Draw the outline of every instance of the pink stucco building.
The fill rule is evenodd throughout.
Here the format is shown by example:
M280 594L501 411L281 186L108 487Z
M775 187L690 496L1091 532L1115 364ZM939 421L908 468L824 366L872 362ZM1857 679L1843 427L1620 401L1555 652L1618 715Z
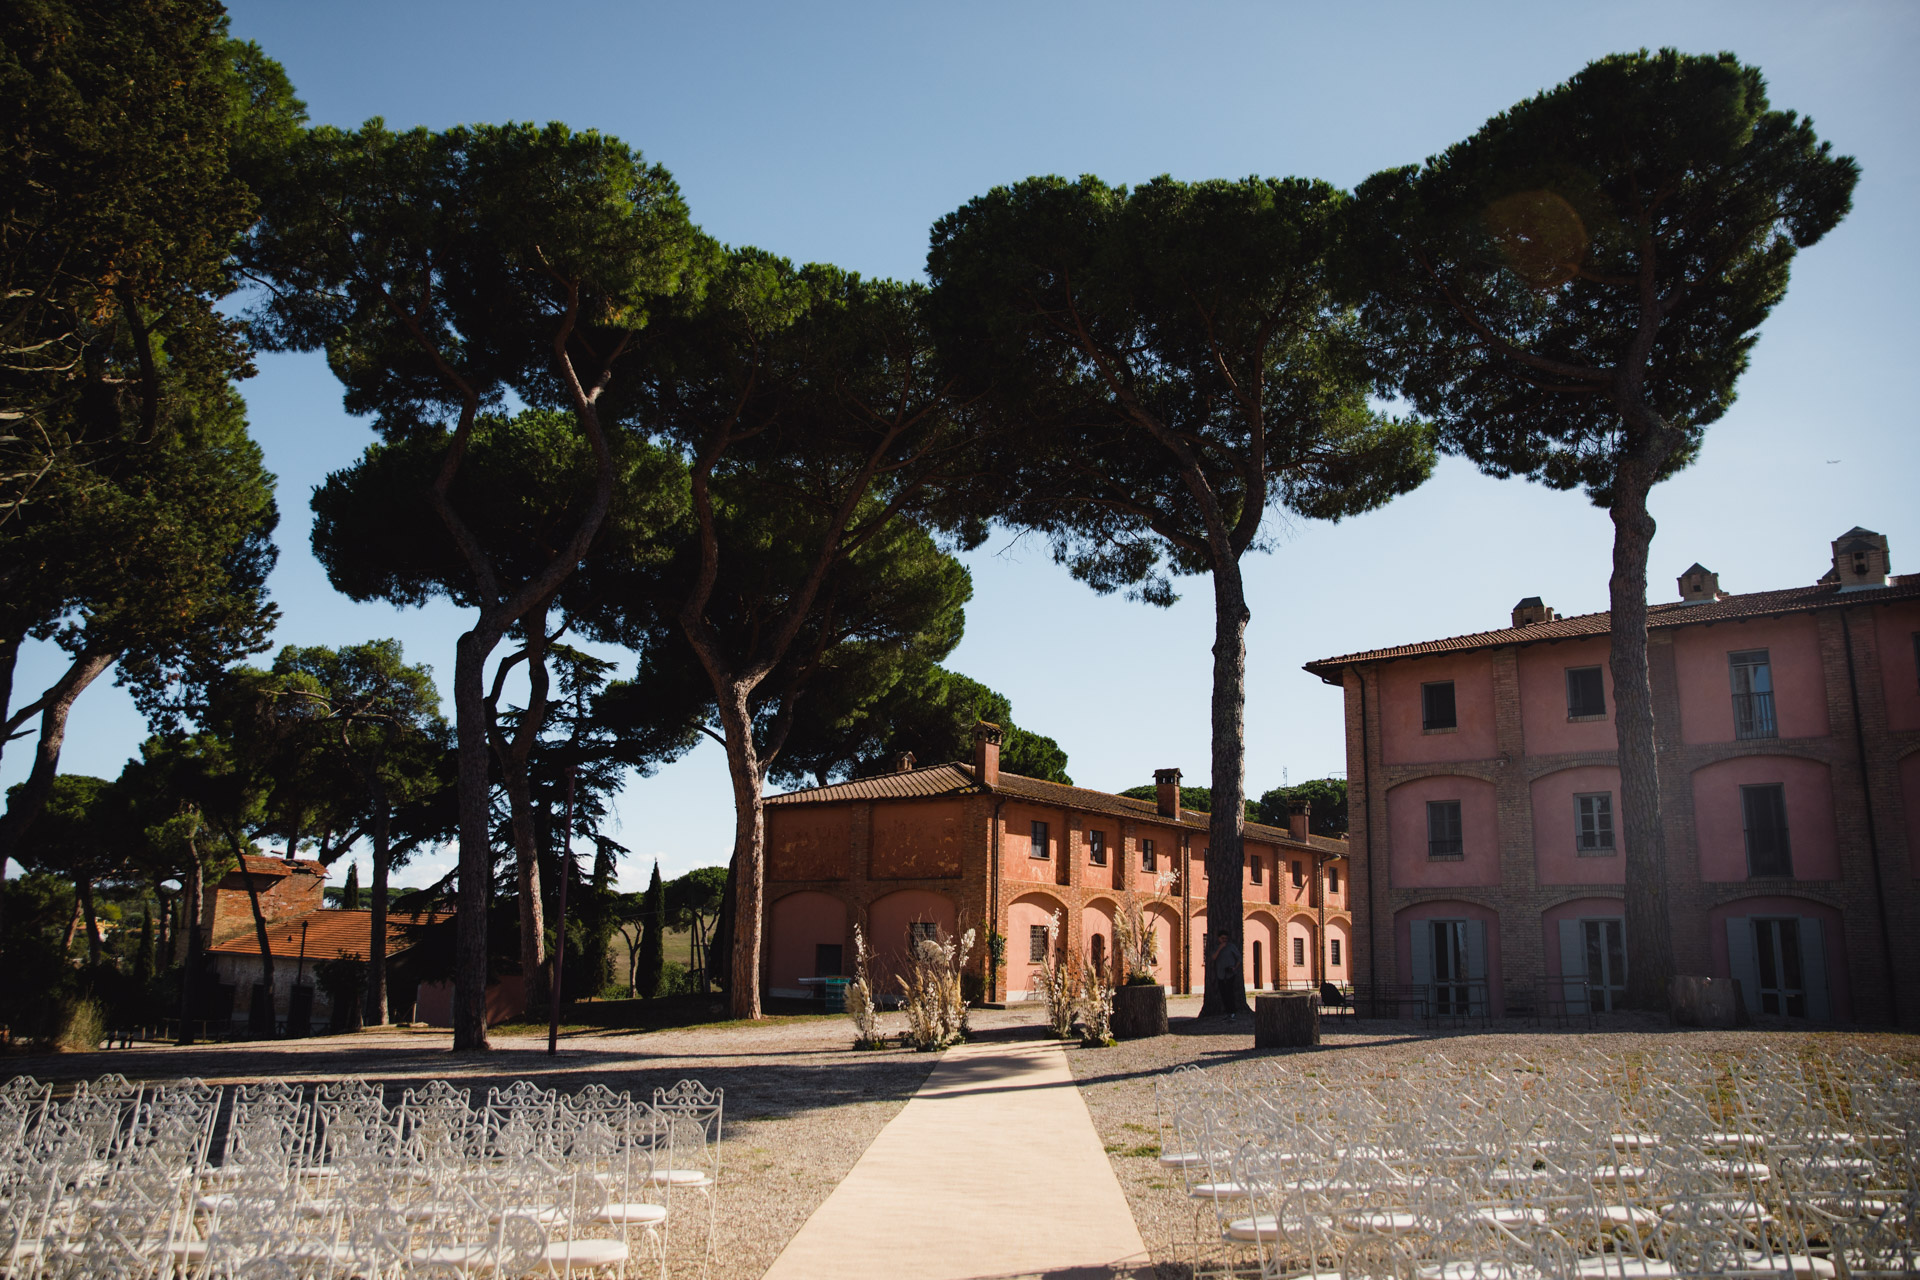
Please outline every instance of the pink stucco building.
M875 952L875 990L890 995L915 933L935 929L950 937L973 927L980 937L970 966L988 1000L1020 1000L1034 989L1033 972L1045 961L1048 923L1060 914L1059 946L1100 964L1113 955L1114 923L1129 901L1139 904L1157 942L1156 976L1172 991L1201 991L1205 966L1207 814L1181 810L1178 769L1157 771L1158 801L1146 801L1004 773L998 766L1000 731L984 724L977 731L974 758L772 796L766 801L767 929L762 981L772 996L802 996L812 988L802 980L852 972L856 923ZM1345 841L1309 835L1304 810L1284 828L1247 823L1243 870L1245 973L1250 988L1321 980L1346 981L1352 957ZM993 964L985 940L993 932L1005 939L1003 964Z
M1678 577L1679 599L1650 606L1649 637L1674 946L1678 972L1737 978L1751 1010L1817 1021L1920 1022L1920 575L1891 576L1886 538L1857 527L1832 542L1829 568L1815 585L1743 594L1721 592L1715 574L1696 563ZM1588 977L1598 1003L1609 1007L1621 992L1634 947L1623 931L1624 880L1607 613L1560 618L1536 596L1516 605L1508 628L1327 658L1306 668L1345 691L1357 979L1420 984L1501 1008L1510 989L1536 989L1566 974Z

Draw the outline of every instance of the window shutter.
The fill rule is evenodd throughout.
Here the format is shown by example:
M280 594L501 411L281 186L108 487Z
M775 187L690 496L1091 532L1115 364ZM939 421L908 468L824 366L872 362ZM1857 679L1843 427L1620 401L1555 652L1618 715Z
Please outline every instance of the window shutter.
M1561 920L1558 925L1563 993L1569 1013L1587 1013L1587 999L1584 988L1578 981L1586 977L1584 949L1581 923L1576 920Z
M1490 981L1487 969L1485 926L1484 922L1469 920L1464 923L1464 935L1466 954L1466 977L1470 983L1486 984L1469 989L1470 1013L1479 1017L1487 1012L1485 1005L1490 995Z
M1759 976L1752 917L1736 917L1727 919L1729 965L1731 976L1740 984L1742 996L1750 1013L1758 1010Z
M1802 917L1798 918L1803 983L1806 996L1807 1013L1810 1021L1827 1022L1832 1020L1828 988L1822 924L1818 918Z
M1433 947L1431 921L1417 919L1410 924L1411 972L1413 984L1424 988L1433 982L1432 969Z

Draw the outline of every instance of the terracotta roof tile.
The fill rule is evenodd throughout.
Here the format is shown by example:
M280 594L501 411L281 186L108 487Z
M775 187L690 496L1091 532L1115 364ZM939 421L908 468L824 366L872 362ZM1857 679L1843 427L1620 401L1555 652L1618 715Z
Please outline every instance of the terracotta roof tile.
M269 947L276 958L296 958L302 954L302 923L307 924L304 955L309 961L332 959L348 953L364 958L370 953L371 911L324 908L299 916L271 921L268 926ZM388 919L388 955L393 955L413 945L412 929L451 918L452 912L424 912L417 915L390 912ZM213 954L259 955L255 931L250 924L244 932L208 949Z
M316 875L324 878L327 873L326 865L314 860L298 860L290 863L282 857L248 854L241 857L241 861L248 874L277 877L281 877L296 873Z
M1891 577L1887 587L1841 591L1837 585L1825 584L1735 595L1709 602L1665 602L1648 606L1648 629L1730 621L1821 609L1920 598L1920 574ZM1341 683L1341 669L1353 664L1556 640L1599 637L1610 634L1610 614L1606 611L1568 617L1517 628L1507 628L1342 655L1307 663L1304 668L1331 684Z
M1112 816L1169 823L1173 821L1157 814L1155 802L1001 772L997 784L991 789L976 786L972 764L953 762L784 793L765 798L768 805L825 803L868 800L928 798L977 794L990 790L992 794ZM1248 838L1303 848L1285 829L1249 821L1245 828ZM1345 853L1347 842L1312 835L1304 847L1331 853ZM1203 832L1209 826L1209 815L1185 809L1178 825Z

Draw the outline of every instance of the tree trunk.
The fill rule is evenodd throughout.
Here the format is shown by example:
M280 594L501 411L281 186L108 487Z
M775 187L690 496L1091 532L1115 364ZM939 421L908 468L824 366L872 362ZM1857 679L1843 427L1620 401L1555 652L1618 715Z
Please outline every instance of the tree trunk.
M364 1001L364 1024L374 1026L386 1025L389 1015L387 983L387 957L388 881L391 857L390 836L390 814L384 795L376 797L371 826L372 854L372 893L367 983Z
M0 816L0 869L4 866L32 822L40 815L50 794L56 774L70 712L76 698L116 660L118 654L83 651L45 696L33 763L27 781L11 792L4 816Z
M70 958L74 941L80 929L83 909L80 896L76 890L73 908L69 915L69 921L64 935L61 953L63 961Z
M487 1050L486 994L488 961L487 922L493 859L489 829L489 747L482 676L484 664L499 635L497 631L489 635L478 627L462 635L456 646L455 688L458 778L459 877L453 1009L454 1050Z
M1210 935L1205 946L1207 963L1202 1015L1246 1012L1242 959L1243 953L1244 798L1246 629L1250 616L1237 561L1229 559L1212 567L1215 602L1215 632L1211 718L1211 810L1209 826L1207 908ZM1234 977L1223 984L1213 953L1221 935L1231 939Z
M517 879L520 963L530 1006L546 1003L536 995L552 988L545 945L541 874L537 852L538 844L528 770L529 755L547 715L549 678L545 660L545 628L549 602L543 601L527 613L520 623L526 641L529 689L528 702L511 741L495 730L493 740L509 805L510 826L515 850ZM490 706L490 721L497 715L497 708Z
M90 967L98 968L102 960L102 945L93 898L93 880L86 876L76 876L76 890L83 914L89 962Z
M1609 512L1615 527L1613 570L1610 580L1610 668L1613 679L1625 849L1625 929L1628 963L1627 1004L1646 1011L1666 1009L1673 964L1666 856L1648 656L1646 591L1648 554L1655 527L1646 500L1659 463L1637 458L1620 463Z
M246 854L242 850L238 855L242 877L247 889L250 907L256 930L256 936L262 964L263 980L269 991L274 988L274 962L271 950L268 926L264 914L255 877L247 869L244 861Z
M763 1016L759 977L761 962L765 882L764 849L764 819L760 774L752 733L752 721L744 691L735 690L733 698L722 700L720 708L736 811L734 928L731 947L729 1000L732 1016L755 1020Z

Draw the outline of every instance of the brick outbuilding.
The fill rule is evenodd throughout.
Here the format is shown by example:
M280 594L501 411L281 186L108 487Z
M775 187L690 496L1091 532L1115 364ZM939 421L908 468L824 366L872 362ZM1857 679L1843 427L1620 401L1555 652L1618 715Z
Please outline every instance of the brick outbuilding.
M803 996L813 988L801 980L852 972L855 924L862 928L874 953L876 992L890 995L915 933L936 929L949 937L973 928L979 933L970 967L988 1000L1022 1000L1036 985L1031 976L1044 960L1046 927L1057 911L1063 948L1102 964L1113 954L1114 923L1131 902L1139 905L1157 940L1156 977L1173 992L1203 989L1208 815L1180 808L1178 770L1159 770L1157 802L1002 773L998 766L1000 730L985 724L976 731L974 760L921 767L773 796L766 799L767 927L762 980L772 996ZM1344 841L1309 835L1304 809L1284 828L1247 823L1244 868L1245 971L1250 988L1346 979L1351 949ZM991 964L988 935L1005 938L1004 964Z
M1696 563L1678 577L1680 600L1650 605L1648 638L1676 971L1739 979L1749 1008L1786 1017L1920 1024L1920 575L1891 576L1886 538L1857 527L1832 542L1830 568L1815 585L1743 594L1722 592L1715 573ZM1346 693L1350 836L1355 867L1355 977L1362 981L1423 983L1443 997L1500 1005L1516 990L1549 991L1563 975L1586 976L1602 1005L1618 998L1634 946L1624 935L1624 880L1607 613L1561 618L1536 596L1517 604L1508 628L1327 658L1306 667Z

